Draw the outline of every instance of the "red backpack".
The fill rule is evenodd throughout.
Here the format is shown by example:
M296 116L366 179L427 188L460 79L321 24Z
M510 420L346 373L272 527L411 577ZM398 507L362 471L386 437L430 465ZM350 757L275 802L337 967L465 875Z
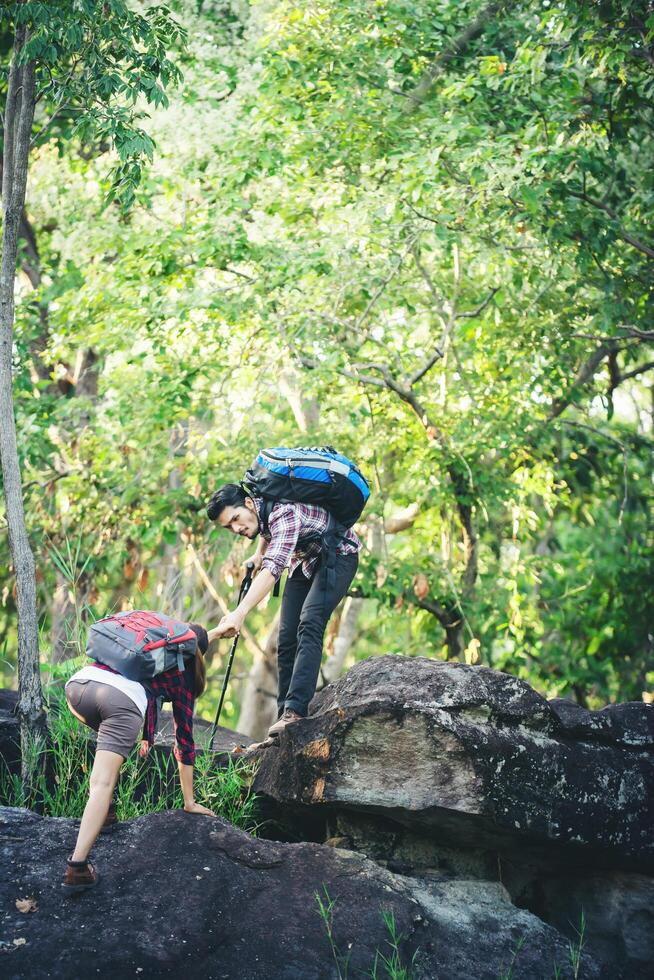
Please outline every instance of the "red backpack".
M94 660L111 668L127 678L136 681L145 681L176 666L183 672L186 663L196 655L197 637L188 624L171 618L161 613L135 610L116 614L97 621L90 627L87 645L87 654Z

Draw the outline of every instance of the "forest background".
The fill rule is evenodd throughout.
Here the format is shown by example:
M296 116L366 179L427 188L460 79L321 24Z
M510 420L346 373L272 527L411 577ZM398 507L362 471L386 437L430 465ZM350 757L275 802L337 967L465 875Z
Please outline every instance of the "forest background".
M46 82L36 110L18 257L13 394L29 537L36 557L41 661L45 670L79 652L86 622L117 608L159 608L212 627L234 601L248 547L207 522L204 505L218 484L240 478L260 446L332 444L358 461L374 491L358 528L365 546L355 588L330 627L322 680L332 679L358 659L383 653L456 659L512 672L549 697L565 695L591 707L654 696L654 552L652 546L654 159L654 9L650 2L455 2L451 0L325 0L321 2L177 0L166 11L147 2L68 0L62 4L7 4L0 39L5 104L15 11L64 10L68 25L54 38L55 16L37 23L29 43ZM224 719L254 735L274 713L276 599L248 617ZM129 71L116 27L125 10L163 19L168 73ZM0 512L0 680L16 687L16 594L5 519ZM208 718L216 708L226 641L211 650L209 693L198 708ZM136 93L137 128L121 130L120 113ZM76 91L95 85L83 125ZM96 42L104 52L101 70L84 60Z

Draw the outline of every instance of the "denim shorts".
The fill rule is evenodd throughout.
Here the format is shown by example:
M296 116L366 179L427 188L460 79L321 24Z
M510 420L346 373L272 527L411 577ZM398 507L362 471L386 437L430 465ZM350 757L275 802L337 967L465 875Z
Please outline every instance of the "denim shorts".
M86 725L97 732L97 750L111 751L126 758L137 740L143 726L143 717L139 709L131 698L113 686L89 679L71 680L66 687L66 696L70 707L83 718Z

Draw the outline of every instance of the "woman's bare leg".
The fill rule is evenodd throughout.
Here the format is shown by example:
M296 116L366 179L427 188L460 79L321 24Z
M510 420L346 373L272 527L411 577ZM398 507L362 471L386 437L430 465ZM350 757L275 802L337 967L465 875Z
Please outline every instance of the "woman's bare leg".
M90 779L90 794L82 819L75 848L71 860L77 862L85 861L101 829L108 811L118 774L124 760L122 755L106 750L97 750Z

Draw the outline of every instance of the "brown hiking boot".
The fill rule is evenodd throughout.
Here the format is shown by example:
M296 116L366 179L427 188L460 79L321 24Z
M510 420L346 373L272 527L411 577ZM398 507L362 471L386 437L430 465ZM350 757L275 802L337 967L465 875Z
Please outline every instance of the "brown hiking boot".
M117 826L119 822L117 817L115 804L111 803L103 824L100 830L101 834L111 833Z
M93 865L89 861L75 862L68 858L66 871L61 886L63 890L69 894L75 894L86 890L93 887L97 884L99 877Z
M268 733L268 737L277 737L284 728L288 725L302 719L302 716L293 710L287 708L284 711L280 719L269 728Z

